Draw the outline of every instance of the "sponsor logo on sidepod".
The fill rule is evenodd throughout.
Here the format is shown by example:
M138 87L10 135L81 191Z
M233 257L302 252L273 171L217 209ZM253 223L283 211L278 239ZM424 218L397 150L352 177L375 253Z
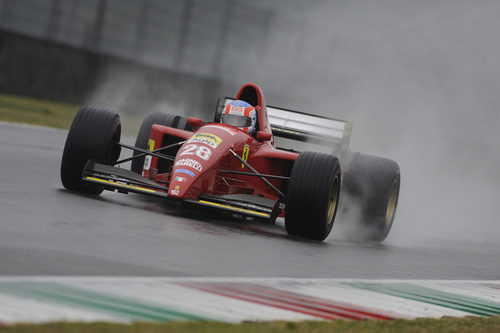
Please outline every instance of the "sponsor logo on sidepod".
M197 161L192 159L182 159L178 161L177 161L175 165L176 166L185 166L190 167L196 170L201 172L202 168L201 164Z
M192 171L185 169L177 169L174 171L174 175L176 173L183 173L187 174L192 177L196 176L195 175Z

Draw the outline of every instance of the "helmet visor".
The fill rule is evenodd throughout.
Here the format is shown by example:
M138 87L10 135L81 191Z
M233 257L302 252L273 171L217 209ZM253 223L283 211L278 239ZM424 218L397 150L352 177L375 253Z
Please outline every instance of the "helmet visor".
M231 125L237 127L247 127L251 126L253 120L249 117L244 116L240 115L230 114L223 114L221 117L221 122L225 124Z

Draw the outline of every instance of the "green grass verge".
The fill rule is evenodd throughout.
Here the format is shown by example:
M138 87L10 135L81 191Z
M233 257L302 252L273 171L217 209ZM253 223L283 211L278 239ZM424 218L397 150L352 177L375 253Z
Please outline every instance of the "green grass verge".
M69 128L74 117L80 106L76 105L19 96L0 94L0 121L19 123L67 129ZM122 119L122 134L129 136L135 137L143 117L143 115L120 115Z
M10 95L0 95L0 120L10 122L14 122L53 127L60 128L69 128L69 127L74 116L78 110L78 106L69 104L36 99Z
M247 322L240 324L230 324L214 322L199 323L187 322L171 322L162 324L144 323L134 323L130 325L101 323L65 323L33 324L21 324L0 327L0 332L17 332L48 333L67 332L80 333L93 332L122 333L143 332L147 333L166 332L174 333L179 332L234 332L238 333L269 332L307 332L318 333L322 332L367 333L398 333L402 332L409 333L424 333L439 332L443 333L460 332L465 333L469 332L479 333L500 332L500 317L477 317L430 319L382 321L373 320L359 321L336 320L329 322L316 321L294 322L269 322L265 323Z

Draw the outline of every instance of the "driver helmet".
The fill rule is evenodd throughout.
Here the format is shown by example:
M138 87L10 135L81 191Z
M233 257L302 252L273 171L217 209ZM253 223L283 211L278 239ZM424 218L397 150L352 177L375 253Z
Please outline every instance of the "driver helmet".
M221 123L231 125L237 127L246 132L252 135L255 130L257 119L257 113L254 107L248 103L244 101L240 100L235 100L227 104L223 113L221 116Z

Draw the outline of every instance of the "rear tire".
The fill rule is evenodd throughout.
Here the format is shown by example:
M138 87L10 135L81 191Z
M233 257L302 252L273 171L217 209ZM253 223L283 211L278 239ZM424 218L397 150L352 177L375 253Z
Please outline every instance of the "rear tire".
M285 226L288 234L314 240L322 241L330 234L334 221L337 209L340 192L341 177L341 173L339 161L335 156L314 152L303 152L298 157L293 166L288 186L288 191L285 216Z
M155 124L186 130L188 130L189 126L187 122L188 118L160 112L156 112L150 114L146 116L142 123L138 134L136 139L135 146L136 147L144 149L148 149L148 142L150 137L151 127ZM142 174L144 163L145 156L132 160L131 165L131 171L132 171L138 174ZM141 153L134 151L133 157Z
M70 190L76 191L88 194L97 195L103 191L103 187L97 184L86 182L81 180L83 169L90 158L104 164L112 164L118 160L120 153L120 147L114 143L120 143L121 129L121 124L119 115L114 112L98 108L88 106L84 106L78 112L73 120L72 124L68 133L63 153L61 164L61 179L64 187Z
M352 161L346 166L342 191L342 200L341 207L342 217L356 224L348 238L356 240L382 242L387 237L393 224L399 196L400 184L400 170L398 164L393 160L356 153L352 156Z

